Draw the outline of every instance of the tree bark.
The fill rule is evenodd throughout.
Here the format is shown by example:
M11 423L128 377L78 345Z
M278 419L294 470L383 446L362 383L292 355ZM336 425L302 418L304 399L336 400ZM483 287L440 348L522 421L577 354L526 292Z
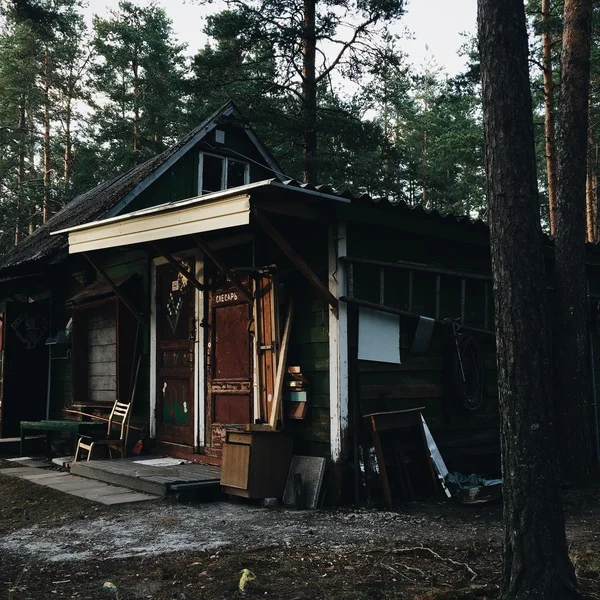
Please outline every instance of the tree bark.
M21 94L19 102L19 144L17 174L17 208L15 216L15 237L14 242L15 246L22 240L21 222L21 212L24 202L25 163L26 151L26 99L24 94Z
M65 194L64 201L67 201L70 191L71 174L73 161L72 152L72 126L73 104L75 93L75 76L71 67L69 72L67 92L65 100L65 114L64 121L65 143L63 167L64 190Z
M140 101L141 93L139 77L139 67L137 63L137 59L134 59L132 67L133 71L133 110L134 114L133 127L133 149L136 154L140 152L141 148L140 117Z
M422 182L422 202L423 206L427 208L427 194L428 186L427 179L428 157L428 133L426 129L423 136L423 144L422 167L423 171Z
M316 0L304 0L304 13L302 47L302 112L304 143L304 182L318 184L317 111L316 57L316 31L315 27L316 13Z
M569 560L556 464L551 401L551 376L539 202L534 145L532 105L529 80L526 20L522 0L478 0L478 24L481 65L486 174L496 318L496 339L501 428L503 491L504 565L501 598L505 600L545 600L578 598L574 570Z
M589 243L595 243L598 238L598 233L597 229L598 223L597 185L596 161L595 142L593 132L593 128L589 126L588 131L587 158L586 202L587 240ZM592 104L591 96L588 103L588 110L591 110Z
M72 112L71 99L69 99L66 109L65 116L65 141L64 164L64 170L63 175L64 181L65 193L68 195L70 188L71 174L73 158L72 157L72 143L71 126Z
M51 174L51 154L50 133L51 129L50 120L50 59L47 47L44 53L44 115L43 120L44 124L43 147L43 186L44 188L42 206L42 222L45 223L48 219L50 215Z
M555 249L554 339L554 376L553 397L561 468L564 478L573 481L585 481L593 464L592 440L591 379L589 355L587 284L585 260L586 222L586 178L588 129L588 110L592 0L565 0L560 90L561 98L558 115L557 144L557 164L558 168Z
M543 30L542 35L543 78L545 110L545 147L550 226L550 233L554 236L555 228L556 186L556 173L557 169L556 158L555 131L554 92L554 86L551 48L552 42L549 29L550 9L550 0L543 0L541 5Z

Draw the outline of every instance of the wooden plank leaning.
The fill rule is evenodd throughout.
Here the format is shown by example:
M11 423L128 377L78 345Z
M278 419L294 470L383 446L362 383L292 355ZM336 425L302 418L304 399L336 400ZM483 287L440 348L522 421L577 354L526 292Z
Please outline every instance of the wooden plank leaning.
M269 419L269 423L271 430L275 431L279 414L281 409L283 389L283 380L286 368L287 352L288 350L294 306L293 298L290 298L288 308L285 325L278 357L277 370L275 380L274 392Z

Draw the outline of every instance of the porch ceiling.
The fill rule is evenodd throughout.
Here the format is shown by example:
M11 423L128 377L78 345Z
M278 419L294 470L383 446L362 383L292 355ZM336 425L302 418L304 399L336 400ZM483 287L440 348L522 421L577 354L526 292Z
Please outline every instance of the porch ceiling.
M234 196L208 202L177 206L167 205L158 209L143 211L62 231L56 233L69 233L69 253L72 254L147 242L239 226L248 225L250 220L250 194L239 194Z

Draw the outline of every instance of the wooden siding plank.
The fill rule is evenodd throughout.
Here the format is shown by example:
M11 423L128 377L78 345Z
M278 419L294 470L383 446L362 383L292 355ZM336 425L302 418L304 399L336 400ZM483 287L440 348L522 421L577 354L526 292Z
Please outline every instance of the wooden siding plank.
M116 391L117 387L116 376L106 375L101 376L92 376L88 377L88 390L105 390Z

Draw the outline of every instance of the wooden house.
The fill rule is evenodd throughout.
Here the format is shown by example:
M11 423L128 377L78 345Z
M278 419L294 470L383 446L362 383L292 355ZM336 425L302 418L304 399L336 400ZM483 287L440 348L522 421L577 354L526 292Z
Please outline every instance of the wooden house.
M285 405L276 421L293 436L294 453L326 457L332 474L332 497L338 501L362 463L357 447L366 443L364 414L421 408L449 466L470 470L478 467L482 456L491 470L498 464L499 449L492 296L488 228L483 222L439 213L290 181L235 107L229 103L166 152L76 198L4 257L0 266L3 330L1 436L17 435L19 420L64 416L64 409L92 412L106 410L117 397L127 402L137 381L133 421L147 426L155 451L215 463L221 460L226 427L269 422L276 389L277 354L281 349L288 308L294 301L286 364L300 367L308 401L302 419L290 419Z

